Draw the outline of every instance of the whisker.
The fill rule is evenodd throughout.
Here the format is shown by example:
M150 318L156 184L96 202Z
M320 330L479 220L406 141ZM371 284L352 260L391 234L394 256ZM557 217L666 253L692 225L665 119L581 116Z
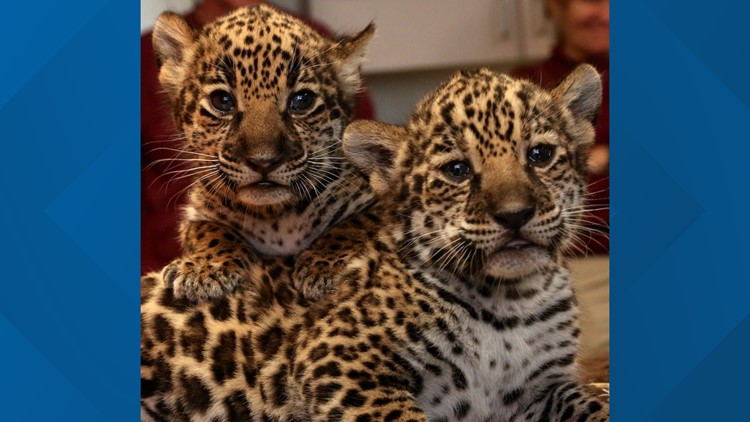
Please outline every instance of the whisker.
M194 168L187 168L189 169L184 169L167 172L164 172L158 176L149 184L148 189L149 189L159 180L172 174L174 175L165 184L165 189L174 178L175 177L181 174L185 175L187 177L199 174L205 171L209 170L209 168L202 168L198 169Z
M216 157L213 155L201 153L185 150L173 148L165 147L158 147L160 148L155 148L151 151L156 151L163 150L182 153L191 154L198 156L203 156L212 158Z

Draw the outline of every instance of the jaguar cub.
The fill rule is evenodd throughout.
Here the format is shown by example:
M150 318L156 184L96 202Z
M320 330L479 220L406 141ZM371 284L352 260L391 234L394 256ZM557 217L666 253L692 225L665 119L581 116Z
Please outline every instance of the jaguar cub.
M193 164L185 175L194 177L180 230L180 239L185 255L169 264L163 271L164 279L174 290L174 295L199 302L219 297L235 289L240 280L245 280L249 266L258 259L257 254L292 255L304 249L330 227L371 203L373 194L343 158L340 146L342 131L353 115L354 97L361 85L359 69L367 44L374 32L372 24L357 35L334 40L322 36L295 18L264 5L240 9L198 31L193 30L177 14L165 13L157 20L153 33L155 50L160 64L159 80L170 98L175 119L185 141L179 162Z
M142 292L142 415L150 420L275 421L608 421L608 402L575 380L575 359L578 342L577 307L562 253L570 244L584 195L586 157L594 136L592 123L601 99L600 78L591 66L582 66L549 93L532 84L485 70L458 73L420 103L405 128L372 122L353 122L344 134L344 153L368 178L380 200L377 210L330 232L305 253L338 249L342 234L361 226L377 227L376 237L359 245L357 253L337 275L334 290L310 304L283 277L291 262L267 261L252 267L253 277L266 278L265 288L252 294L243 289L210 305L186 306L156 279L144 278Z

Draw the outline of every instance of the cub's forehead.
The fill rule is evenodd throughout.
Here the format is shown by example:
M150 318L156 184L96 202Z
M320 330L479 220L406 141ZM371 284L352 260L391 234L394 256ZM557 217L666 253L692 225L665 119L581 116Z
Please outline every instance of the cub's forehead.
M302 64L307 64L328 50L332 42L327 39L296 18L264 5L242 8L213 22L200 31L193 61L194 77L191 81L207 90L223 85L236 90L236 95L246 98L274 99L291 84L298 80L300 73L304 70ZM324 71L316 66L318 72Z
M206 49L207 55L214 54L229 54L236 57L255 59L257 55L265 53L264 49L273 52L283 50L291 54L292 50L313 50L321 48L329 43L327 39L305 24L297 18L264 5L242 8L207 25L201 32L199 41L208 47L212 44L218 44L218 49ZM299 55L304 55L304 51L300 51ZM292 58L285 55L288 60Z
M467 123L481 119L488 120L518 115L535 106L541 106L549 103L549 95L542 89L524 80L516 79L504 74L495 73L485 69L475 71L465 71L457 73L443 86L438 89L433 97L429 99L424 106L425 111L441 117L448 123L455 119L458 124L464 119Z
M475 138L494 138L510 141L523 135L526 126L538 126L539 120L555 114L555 105L548 93L530 82L490 71L485 69L474 71L463 71L456 74L422 101L416 109L410 120L410 127L419 130L421 136L428 136L436 140L436 135L449 133L459 135L466 131L471 132Z

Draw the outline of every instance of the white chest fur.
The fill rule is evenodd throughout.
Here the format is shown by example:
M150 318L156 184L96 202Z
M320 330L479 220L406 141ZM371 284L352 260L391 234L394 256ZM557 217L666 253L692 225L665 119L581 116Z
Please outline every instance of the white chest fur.
M442 361L440 374L436 376L435 371L424 371L423 390L418 398L432 418L456 419L458 412L466 411L465 420L510 420L516 412L527 405L533 396L554 378L572 376L573 367L568 361L577 348L577 342L574 336L576 311L574 304L568 308L558 306L567 298L572 298L572 290L565 271L554 278L552 283L532 297L509 300L501 286L490 298L471 293L462 286L451 292L464 299L478 313L475 319L466 308L452 303L443 303L455 317L449 323L449 329L455 338L452 342L441 329L423 333L428 340L438 347L448 364ZM540 275L539 279L526 281L537 287L543 286L546 280ZM457 344L461 346L458 353Z
M279 216L273 220L263 220L236 213L220 216L213 210L189 206L184 209L187 221L219 221L223 224L230 224L243 235L244 240L257 252L269 255L293 255L306 248L328 227L330 219L320 219L320 224L312 225L318 216L312 210L300 213L289 212Z

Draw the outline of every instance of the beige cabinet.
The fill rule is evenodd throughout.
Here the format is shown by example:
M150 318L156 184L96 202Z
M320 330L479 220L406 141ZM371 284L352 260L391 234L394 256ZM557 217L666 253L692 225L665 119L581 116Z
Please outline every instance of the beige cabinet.
M375 22L378 30L368 53L368 62L363 66L364 73L380 73L453 67L466 67L515 61L522 57L521 25L518 18L520 13L518 0L309 0L308 11L313 18L323 22L338 32L351 32L362 28L371 21Z

